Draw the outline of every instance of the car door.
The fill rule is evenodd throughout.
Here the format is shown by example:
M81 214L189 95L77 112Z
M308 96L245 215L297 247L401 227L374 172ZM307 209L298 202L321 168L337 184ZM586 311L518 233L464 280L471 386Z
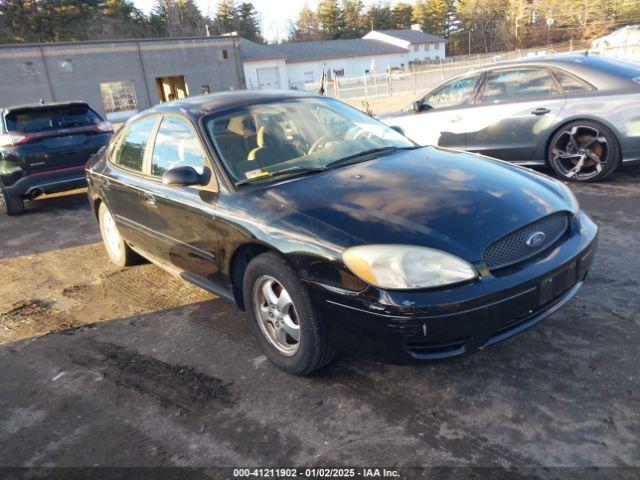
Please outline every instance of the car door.
M161 119L157 114L133 122L118 138L113 150L108 153L110 165L109 174L101 177L100 183L107 205L115 220L121 234L132 246L144 249L150 240L146 227L147 220L144 193L145 182L143 169L145 164L145 158L148 154L148 147L157 123Z
M170 267L188 276L195 275L209 282L218 283L217 276L219 272L217 261L218 235L215 212L218 192L215 176L200 139L189 119L177 114L165 114L157 130L149 158L148 171L149 175L146 187L147 224L155 237L155 241L149 252L158 260ZM204 186L171 186L162 184L162 176L167 170L179 166L191 166L206 179Z
M473 101L482 72L477 72L453 79L435 88L414 104L415 113L399 118L395 118L386 123L402 127L406 136L421 145L436 145L464 149L466 145L466 134L463 120L473 108Z
M560 87L545 67L514 67L493 70L488 72L479 93L475 108L462 122L467 134L466 138L468 150L505 160L517 162L541 161L545 160L533 158L533 154L541 138L546 137L554 126L555 120L565 106L566 100Z

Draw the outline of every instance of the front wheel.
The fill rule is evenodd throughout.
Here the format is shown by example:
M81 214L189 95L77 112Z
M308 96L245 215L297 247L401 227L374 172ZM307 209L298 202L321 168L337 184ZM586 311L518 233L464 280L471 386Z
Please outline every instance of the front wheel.
M114 264L120 267L128 266L135 263L136 255L120 235L114 219L111 213L105 204L101 203L99 207L98 214L99 223L102 239L110 259Z
M585 120L573 122L560 129L553 137L549 145L548 156L548 163L558 176L567 181L584 182L597 182L609 176L620 165L621 155L615 136L612 131L599 123Z
M323 367L333 359L336 352L328 343L325 325L313 307L308 292L295 273L284 260L274 253L266 253L258 256L251 261L246 270L243 283L244 302L258 342L268 358L276 365L287 372L298 375L307 375Z

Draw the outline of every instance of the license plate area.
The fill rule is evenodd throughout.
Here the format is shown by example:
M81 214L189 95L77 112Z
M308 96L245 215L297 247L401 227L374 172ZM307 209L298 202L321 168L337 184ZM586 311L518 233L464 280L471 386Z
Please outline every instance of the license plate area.
M570 289L576 283L577 263L573 262L562 270L544 279L539 286L539 306L545 305L562 294Z

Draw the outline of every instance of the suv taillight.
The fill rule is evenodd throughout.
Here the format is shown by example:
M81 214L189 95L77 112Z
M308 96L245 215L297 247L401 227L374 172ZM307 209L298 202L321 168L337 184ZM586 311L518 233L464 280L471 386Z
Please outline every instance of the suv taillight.
M20 144L25 142L29 140L29 135L24 135L17 133L12 132L0 135L0 147L11 146Z
M103 121L96 125L97 130L101 132L109 133L113 133L114 129L111 123L107 121Z

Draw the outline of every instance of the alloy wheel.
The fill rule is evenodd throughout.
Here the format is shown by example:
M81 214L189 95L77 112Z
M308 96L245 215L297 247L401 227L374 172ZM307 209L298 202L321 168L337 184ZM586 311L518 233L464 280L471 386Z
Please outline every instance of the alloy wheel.
M256 317L263 335L279 352L287 356L292 356L298 351L300 344L300 333L299 318L290 295L281 283L273 277L268 275L262 275L255 281L253 292L253 303Z
M607 137L595 127L584 125L576 125L562 132L557 138L552 148L552 155L551 160L559 173L568 179L583 180L588 180L599 175L610 160L610 150Z

